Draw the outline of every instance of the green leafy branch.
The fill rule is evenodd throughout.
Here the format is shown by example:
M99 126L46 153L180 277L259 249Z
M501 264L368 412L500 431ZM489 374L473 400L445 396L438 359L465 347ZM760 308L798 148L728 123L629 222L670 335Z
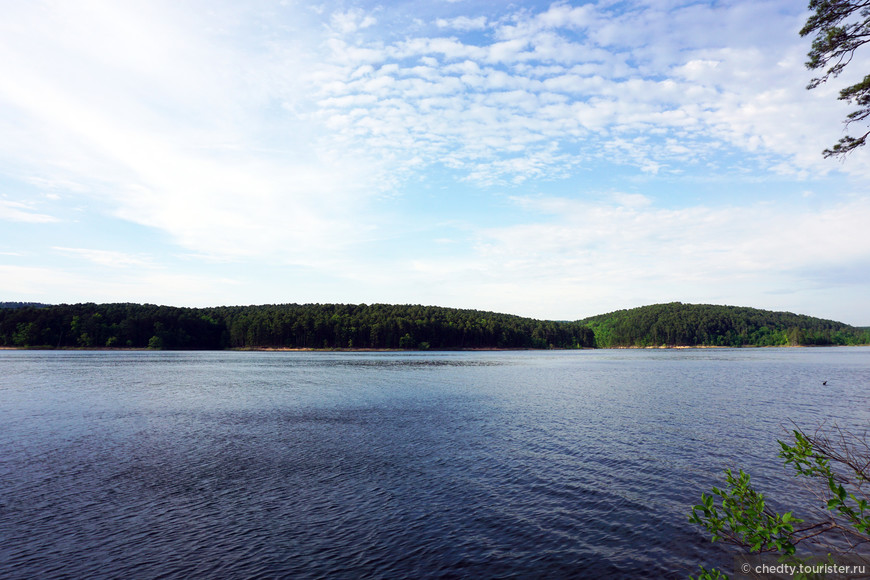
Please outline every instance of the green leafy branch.
M866 436L859 437L835 427L831 434L820 430L810 437L799 429L793 431L794 444L779 442L782 449L779 456L785 459L785 464L793 466L797 474L822 482L821 488L823 493L816 495L825 502L826 509L836 515L827 522L828 529L837 529L861 543L870 542L868 535L870 531L870 501L867 486L870 469L870 448Z
M866 432L860 436L836 427L825 431L824 425L810 435L799 429L792 430L792 442L779 441L781 449L779 457L794 468L796 476L802 476L820 502L822 516L812 523L796 517L791 510L781 515L766 505L765 496L753 488L749 475L742 470L736 475L729 469L725 471L727 486L723 489L714 487L711 494L702 494L701 503L693 507L688 521L703 526L709 533L713 542L722 541L755 553L778 553L791 560L800 542L809 542L830 547L830 534L836 534L840 542L839 549L845 544L850 551L870 541L870 498L868 494L868 476L870 472L870 445ZM700 579L728 578L717 569L708 570L701 565Z
M796 549L792 539L795 530L794 525L804 521L793 516L792 511L780 515L767 506L763 495L752 487L749 475L741 469L736 477L729 468L725 473L728 486L725 490L714 487L711 495L702 494L702 503L694 506L689 521L703 526L711 533L711 541L722 541L746 547L753 552L782 552L792 555ZM717 495L719 499L719 507L714 503Z

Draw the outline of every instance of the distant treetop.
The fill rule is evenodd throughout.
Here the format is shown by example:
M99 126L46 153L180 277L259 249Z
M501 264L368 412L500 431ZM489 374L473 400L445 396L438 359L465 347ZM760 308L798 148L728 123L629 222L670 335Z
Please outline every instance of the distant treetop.
M0 309L13 309L29 307L34 308L43 308L49 305L35 302L0 302Z

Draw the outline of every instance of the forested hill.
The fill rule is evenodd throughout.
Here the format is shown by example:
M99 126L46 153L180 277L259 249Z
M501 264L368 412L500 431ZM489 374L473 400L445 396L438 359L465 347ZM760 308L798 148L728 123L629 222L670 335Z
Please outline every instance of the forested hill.
M689 304L674 302L613 312L574 322L545 321L491 312L416 305L383 305L293 304L204 308L182 308L141 304L93 304L55 305L12 303L0 310L0 346L31 347L113 347L171 349L276 348L378 348L395 349L535 348L714 346L846 345L870 343L870 328L857 328L835 321L794 314L741 307Z
M199 309L137 304L92 304L82 304L0 309L0 346L42 347L118 347L172 349L274 348L391 348L414 349L503 348L569 348L592 347L594 339L590 329L580 323L544 321L491 312L413 305L374 305L298 304L204 308Z
M679 303L675 302L616 311L579 321L594 330L596 347L699 346L773 346L870 344L870 331L854 327L838 322L785 312L777 312L743 307Z

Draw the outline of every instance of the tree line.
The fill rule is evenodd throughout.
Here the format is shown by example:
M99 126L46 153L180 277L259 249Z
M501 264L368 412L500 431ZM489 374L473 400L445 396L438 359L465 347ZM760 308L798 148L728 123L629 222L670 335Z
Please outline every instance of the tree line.
M744 307L680 303L674 302L618 311L588 318L581 321L594 331L596 346L604 348L616 347L695 346L726 346L730 347L753 346L853 345L870 343L870 329L853 327L839 322L785 312L777 312Z
M484 311L413 305L292 304L203 308L184 308L146 304L105 304L41 305L6 303L0 310L0 346L27 347L98 347L209 350L231 348L396 349L547 348L718 346L726 347L870 344L870 329L853 327L839 322L790 313L729 306L673 303L617 311L573 322L546 321Z
M293 304L204 308L184 308L143 304L98 304L96 303L0 309L0 345L23 347L103 347L167 349L290 348L460 349L465 348L572 348L593 347L593 331L580 323L547 321L491 312L417 305L397 305Z

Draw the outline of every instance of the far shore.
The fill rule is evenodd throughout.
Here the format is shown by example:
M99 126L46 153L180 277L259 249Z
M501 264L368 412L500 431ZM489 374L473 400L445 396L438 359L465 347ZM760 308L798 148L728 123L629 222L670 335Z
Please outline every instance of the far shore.
M308 348L286 347L240 347L214 350L182 349L155 349L131 347L67 347L33 346L22 347L14 346L0 346L0 350L45 351L130 352L321 352L345 352L349 353L384 352L415 352L420 353L433 352L494 352L545 351L628 350L680 350L713 349L776 348L822 348L864 346L870 345L777 345L761 346L757 345L727 346L706 345L642 346L591 347L573 348L551 348L547 349L533 348L464 347L432 349L366 348Z
M0 350L68 351L89 351L98 352L102 351L135 352L270 352L422 352L444 352L509 351L541 351L602 350L587 347L581 348L553 348L549 349L527 348L470 347L463 347L432 349L369 348L311 348L289 347L239 347L209 350L195 349L156 349L129 347L66 347L32 346L23 347L11 346L0 346Z

